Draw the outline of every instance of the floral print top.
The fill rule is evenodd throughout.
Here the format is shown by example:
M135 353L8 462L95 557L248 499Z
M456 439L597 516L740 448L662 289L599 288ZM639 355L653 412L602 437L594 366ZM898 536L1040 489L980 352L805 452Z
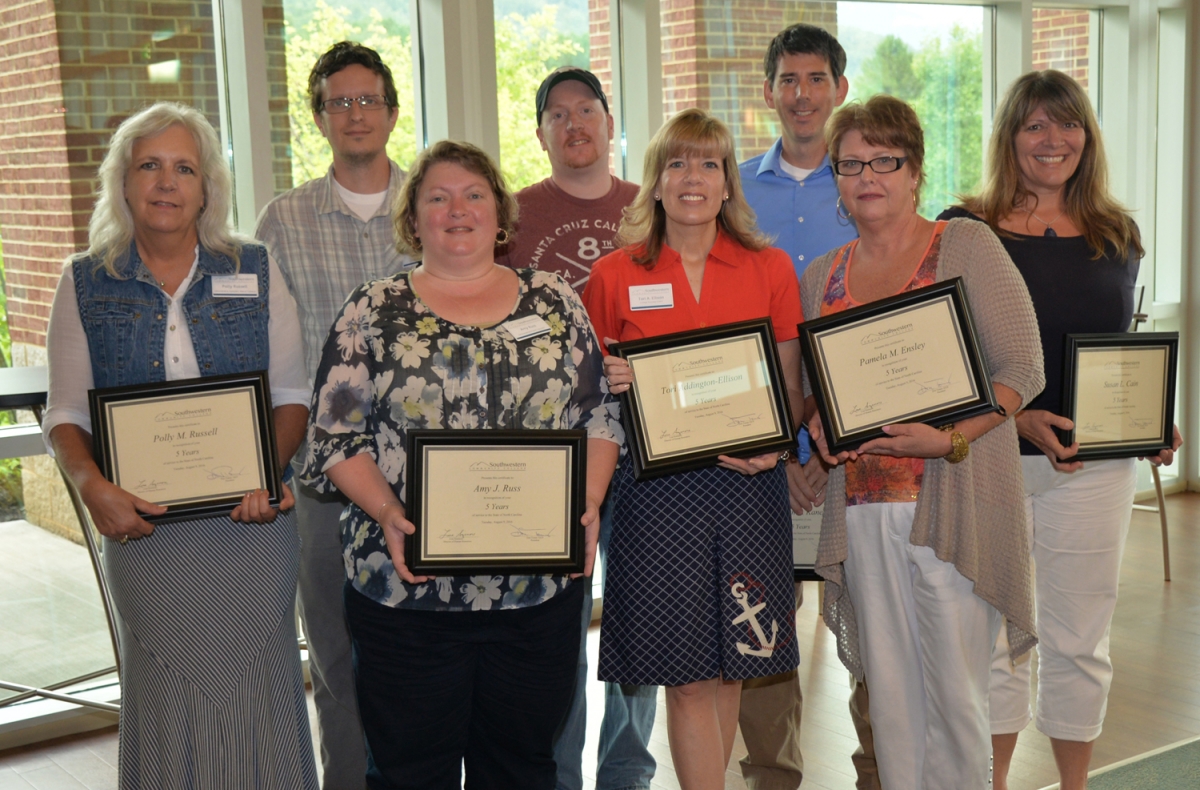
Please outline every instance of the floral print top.
M403 503L408 429L586 429L589 437L624 443L618 404L604 384L601 350L584 308L572 288L556 274L521 268L519 294L511 319L540 315L550 328L550 332L517 341L503 322L487 328L449 323L432 312L412 289L409 272L366 283L349 295L329 334L316 375L302 482L321 492L336 490L324 470L362 452L370 455ZM353 503L342 517L343 556L348 579L356 590L380 604L399 608L453 611L520 608L543 603L571 583L567 576L533 575L507 576L492 575L440 577L422 584L407 584L396 574L379 524Z
M855 461L847 464L845 486L848 506L871 503L915 502L920 491L924 469L924 460L919 458L897 458L870 454L861 456ZM858 239L838 249L827 281L821 307L821 316L833 314L862 304L851 296L847 283L848 271ZM936 222L929 245L908 282L898 293L909 291L934 284L935 280L941 240L947 221Z

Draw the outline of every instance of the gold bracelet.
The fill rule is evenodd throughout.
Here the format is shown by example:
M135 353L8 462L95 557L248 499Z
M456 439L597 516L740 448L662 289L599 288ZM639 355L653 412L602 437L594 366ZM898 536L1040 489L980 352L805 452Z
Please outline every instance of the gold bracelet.
M961 432L955 431L951 431L950 436L952 447L952 451L944 457L947 462L952 464L956 464L967 458L969 451L969 442Z

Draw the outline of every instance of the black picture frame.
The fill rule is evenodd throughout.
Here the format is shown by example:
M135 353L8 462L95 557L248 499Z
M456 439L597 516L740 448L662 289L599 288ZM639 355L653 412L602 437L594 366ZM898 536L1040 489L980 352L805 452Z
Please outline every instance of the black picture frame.
M268 374L261 371L90 390L88 394L93 436L93 456L106 479L148 501L167 506L166 514L142 517L157 524L229 514L249 490L267 489L272 507L278 507L283 498ZM204 432L224 427L246 437L238 446L246 451L223 446L218 457L206 456ZM249 396L246 413L212 416L213 396L236 394L240 391ZM152 479L134 472L147 459L156 459L164 453L186 454L157 466L163 471ZM209 495L200 489L221 489ZM199 489L189 493L189 485ZM230 418L237 418L231 429Z
M747 457L775 451L796 450L796 432L772 324L769 319L763 318L613 344L609 352L629 361L634 370L634 384L620 398L627 445L637 479L641 480L716 465L720 455ZM765 381L760 397L764 396L769 416L756 412L755 420L765 420L767 424L753 433L753 424L746 425L741 437L730 441L699 441L688 449L654 453L648 431L663 430L661 426L650 425L646 415L649 393L666 385L683 386L683 374L704 375L680 369L679 377L671 381L652 380L645 370L639 375L639 363L686 353L709 353L700 349L715 349L725 343L736 343L750 340L759 355L759 370L751 375L762 375ZM740 415L734 415L724 426L731 427Z
M586 536L581 520L586 508L587 435L585 430L414 430L407 433L406 494L406 518L416 526L415 533L405 537L405 560L409 570L418 575L517 574L566 574L584 571ZM486 493L479 494L476 486L504 486L503 478L523 487L522 494L543 501L555 491L564 491L562 507L533 525L503 520L512 512L502 512L497 516L455 518L454 523L434 524L433 519L443 519L448 502L466 502L466 507L499 505ZM510 530L509 537L517 538L522 545L540 538L531 535L541 529L548 536L552 530L563 529L562 551L514 551L471 554L462 532L479 529L489 530L485 538L495 540L497 531ZM482 460L480 456L513 457L513 463L544 458L551 463L564 463L562 470L553 468L553 477L538 474L535 469L507 470L502 462ZM437 453L446 453L439 461L464 466L464 474L436 474L427 467ZM436 541L429 534L437 529L443 537L458 529L459 537ZM523 490L527 480L536 487L531 491ZM449 551L450 545L463 546L463 551ZM511 501L513 507L521 507L521 498Z
M825 433L825 440L831 453L855 449L865 442L886 435L881 428L888 424L920 422L936 426L999 410L986 361L979 342L962 278L957 277L828 316L812 319L799 325L802 354ZM838 376L835 365L854 364L854 359L831 359L821 344L842 332L864 333L858 342L862 345L890 345L906 343L903 319L916 309L931 305L939 301L948 303L953 331L953 347L959 351L963 375L972 393L950 402L936 402L921 408L884 409L882 401L872 401L879 395L855 393L856 398L867 397L871 411L878 410L878 418L869 418L866 424L845 430L845 422L834 414L835 406L842 415L835 386ZM938 381L921 381L919 372L898 374L891 387L911 385L921 393L937 393ZM858 358L858 367L878 357ZM877 329L881 325L891 324L893 328Z
M1172 446L1177 380L1179 332L1137 333L1091 333L1069 334L1064 337L1064 357L1062 403L1062 414L1076 423L1083 386L1079 369L1080 357L1085 354L1123 349L1162 349L1164 369L1153 376L1162 388L1161 410L1159 414L1162 430L1151 439L1142 438L1127 440L1103 441L1082 441L1077 453L1069 458L1059 459L1064 462L1150 456ZM1070 430L1057 430L1062 444L1067 447L1074 443L1079 433L1078 425Z

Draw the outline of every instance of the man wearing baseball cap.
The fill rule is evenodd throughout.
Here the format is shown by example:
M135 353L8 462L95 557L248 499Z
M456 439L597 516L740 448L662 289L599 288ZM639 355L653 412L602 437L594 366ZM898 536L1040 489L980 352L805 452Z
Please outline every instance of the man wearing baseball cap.
M602 86L594 74L577 66L561 66L546 77L536 94L537 136L551 163L551 176L517 193L520 221L516 232L497 262L517 268L528 267L557 273L582 292L594 262L614 249L614 239L625 207L635 199L639 186L611 175L609 163L614 124ZM654 720L657 688L606 684L604 717L598 748L596 790L649 788L657 764L647 748ZM587 632L592 610L591 588L587 583L577 681L574 701L556 741L557 790L583 790L582 757L586 728ZM600 553L604 556L611 524L606 507L602 510Z
M548 178L516 193L521 219L516 233L497 261L515 268L528 267L558 273L580 292L587 281L592 264L603 255L613 251L613 241L624 209L637 195L638 186L610 175L609 158L614 124L599 80L590 71L570 65L556 69L542 83L536 95L537 136L550 161L552 172Z

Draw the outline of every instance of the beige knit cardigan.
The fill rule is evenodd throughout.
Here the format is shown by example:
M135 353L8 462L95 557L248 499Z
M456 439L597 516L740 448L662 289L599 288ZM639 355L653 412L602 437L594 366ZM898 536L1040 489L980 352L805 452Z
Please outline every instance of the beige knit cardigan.
M1005 615L1011 655L1015 658L1032 648L1036 642L1029 546L1024 505L1024 490L1015 422L1010 418L971 443L968 458L956 465L941 459L926 459L910 543L932 548L939 559L950 563L974 584L974 593ZM1014 389L1027 404L1046 384L1036 315L1023 279L998 239L985 223L963 218L951 220L942 237L936 279L940 281L962 276L981 346L993 381ZM836 635L840 659L856 677L863 678L856 615L847 592L844 565L847 556L845 467L837 467L830 474L816 564L817 573L826 580L823 619ZM824 290L836 250L813 261L801 279L801 297L806 320L819 316ZM804 377L804 395L812 394L806 369Z

